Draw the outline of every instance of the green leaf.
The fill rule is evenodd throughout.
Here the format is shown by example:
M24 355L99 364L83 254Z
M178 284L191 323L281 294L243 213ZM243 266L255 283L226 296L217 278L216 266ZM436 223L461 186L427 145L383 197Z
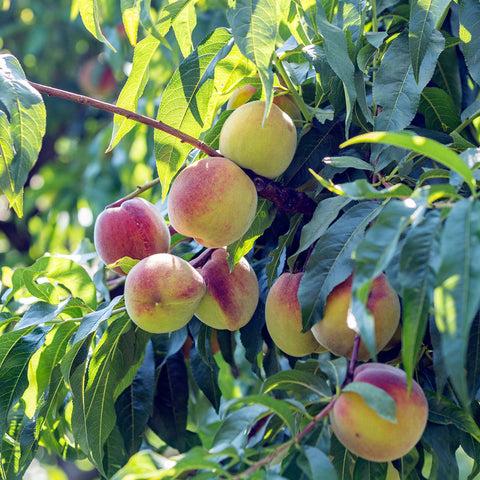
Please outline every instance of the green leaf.
M311 220L302 229L300 239L300 244L297 250L288 260L288 264L291 270L293 270L294 265L299 255L313 244L326 231L329 226L337 217L342 208L346 206L351 201L343 196L334 196L325 199L318 203Z
M236 44L244 56L255 64L262 82L268 108L264 111L266 119L273 97L273 84L272 61L275 50L277 33L279 22L279 14L276 0L229 0L228 4L227 17Z
M138 0L121 0L122 21L127 35L131 45L135 47L137 43L137 36L138 28L140 20L140 8Z
M351 309L363 341L374 359L375 339L373 317L366 307L372 280L386 270L396 251L400 236L410 222L413 215L419 215L423 208L422 203L418 205L414 202L405 202L398 200L391 200L383 209L376 219L373 225L367 232L355 251L355 273L352 288L352 298Z
M461 0L459 3L460 7L459 14L460 28L459 35L462 42L461 47L470 74L476 83L480 85L480 62L478 58L478 52L480 49L480 39L478 35L478 25L480 21L480 9L477 0Z
M437 86L447 92L456 107L460 111L462 103L462 82L459 67L459 59L458 50L454 48L445 48L438 59L436 69L434 74L432 80Z
M414 152L432 159L438 162L456 172L463 178L473 193L476 191L476 183L472 173L461 157L454 152L437 141L424 137L413 135L408 132L370 132L355 137L343 143L340 147L344 147L364 142L375 143L384 143L408 149Z
M129 76L118 97L116 105L119 107L136 112L138 100L143 93L148 77L148 71L150 62L160 43L161 42L152 35L150 35L145 38L135 47L132 66ZM123 116L118 115L114 115L112 135L110 143L107 149L107 152L113 149L124 136L135 126L136 122Z
M363 202L352 207L334 223L328 229L317 241L308 261L299 287L298 296L302 312L302 318L304 330L310 329L316 321L321 321L327 297L334 287L346 279L352 271L354 266L353 253L363 238L365 230L381 211L383 207L375 202Z
M200 388L217 412L220 408L221 394L218 384L218 378L219 368L210 352L209 361L207 361L201 358L198 350L194 344L190 351L190 368L193 377Z
M37 297L49 302L55 297L50 295L44 297L45 290L43 290L41 283L36 283L40 280L45 278L55 283L53 287L60 297L61 292L56 284L60 284L73 296L81 299L92 308L96 308L96 290L93 282L86 270L81 266L72 260L63 257L45 256L36 261L32 266L23 270L23 275L27 287L33 295L41 295Z
M408 382L412 380L418 354L420 350L427 327L430 308L433 304L433 292L435 285L438 268L439 240L441 221L440 214L437 210L428 213L422 221L408 232L401 252L399 264L399 280L402 290L401 294L402 300L402 353L403 367L407 374Z
M375 119L375 130L400 130L408 126L416 114L422 90L431 78L435 69L437 59L444 47L444 37L439 33L431 38L429 47L420 69L418 84L414 77L409 51L407 33L405 32L392 41L384 57L376 75L373 90L373 96L376 104L382 106L382 111Z
M452 99L445 91L435 87L427 87L422 92L419 107L419 113L423 114L425 118L426 128L433 130L443 131L448 133L454 130L461 122L460 118L457 112L457 108Z
M480 442L480 428L472 417L469 412L460 407L450 400L443 396L439 396L432 392L426 392L429 405L429 421L443 425L453 425L457 428L469 434L479 442Z
M193 50L192 34L197 22L195 8L196 0L190 0L176 17L174 22L171 23L178 43L184 57L187 57Z
M353 480L373 480L382 479L387 480L387 470L388 464L386 463L371 462L366 460L362 458L358 458L355 463L355 466L353 474Z
M355 381L346 385L342 390L342 392L353 392L361 396L367 405L371 408L382 418L390 422L395 423L396 419L396 407L394 399L384 390L369 383L365 382L355 382Z
M279 372L266 379L262 386L262 392L265 393L275 389L287 390L304 395L306 393L313 393L321 397L328 397L331 393L330 388L325 379L318 375L309 372L298 370L289 370Z
M323 161L326 164L333 167L338 168L346 169L347 168L354 168L356 169L373 171L374 169L372 165L367 162L356 157L350 156L336 156L332 157L325 157Z
M268 286L270 287L274 281L282 272L284 265L284 252L292 243L296 234L297 230L303 219L303 215L299 214L295 214L290 219L290 225L286 234L279 236L278 241L278 247L268 255L271 257L271 261L266 266L266 271L268 279Z
M436 26L450 2L449 0L414 0L410 5L411 9L410 13L409 30L409 47L412 65L415 78L418 82L420 68L431 39L431 37Z
M23 187L26 182L30 171L36 162L41 146L46 127L46 115L44 103L38 91L29 84L17 59L9 54L0 54L0 104L4 104L8 112L0 113L0 189L5 194L19 217L23 216ZM5 114L9 115L10 126Z
M323 46L326 58L331 68L342 82L345 94L346 108L346 113L345 128L348 137L348 132L351 121L353 108L356 98L356 90L354 80L354 66L349 55L346 33L340 28L330 23L327 19L322 6L318 3L317 18L317 26L319 33L323 38Z
M163 92L158 112L157 119L193 137L198 138L203 130L205 130L210 126L204 124L204 120L209 114L210 109L215 108L210 103L214 85L212 70L221 58L227 55L232 47L232 36L226 29L216 29L182 62L171 78L169 83ZM162 188L162 194L164 199L171 181L184 162L192 147L188 144L169 134L159 130L154 131L154 145L157 168Z
M2 385L2 390L0 393L0 438L4 435L7 430L9 423L7 419L10 410L20 399L28 386L28 366L31 359L34 354L43 344L46 335L50 327L27 327L27 328L7 333L0 336L0 385ZM0 451L1 453L2 444L0 444Z
M182 352L177 352L176 354L169 356L161 368L158 374L157 384L155 388L154 407L150 417L148 425L157 435L169 445L177 449L181 452L185 451L187 447L186 441L187 413L189 392L188 383L188 374Z
M267 228L271 225L275 218L277 209L271 202L265 199L259 199L256 214L252 223L248 231L238 240L227 247L227 251L229 254L228 260L230 269L244 256L251 250L257 238L262 235Z
M246 445L248 441L248 433L251 427L260 419L270 414L270 409L264 405L255 404L245 406L226 415L218 429L214 437L212 446L211 453L219 453L229 447L237 449L243 449Z
M97 0L83 0L79 2L79 12L83 22L86 28L96 39L105 44L115 52L116 50L106 38L101 30L99 17L98 4Z
M480 203L476 200L464 199L454 204L447 217L441 239L441 262L438 275L438 283L434 293L435 319L437 327L441 335L442 352L445 359L445 366L451 381L463 405L467 405L469 402L465 371L466 351L468 344L468 338L473 319L480 305L480 299L476 293L480 287L480 267L478 261L480 253Z
M71 388L73 400L72 427L76 440L84 452L100 471L104 473L104 444L116 425L115 402L121 392L125 387L124 383L125 378L133 378L142 361L149 335L134 326L128 316L124 315L111 323L103 334L90 359L86 368L77 368L71 377Z
M321 450L312 446L304 445L301 450L302 451L302 455L298 457L297 462L300 467L307 477L312 480L337 480L338 478L337 474L333 465L326 454Z
M155 362L152 344L148 342L144 359L139 368L133 381L119 396L115 403L115 410L117 418L117 425L123 438L126 451L130 457L140 449L144 433L150 414L153 402L155 383Z

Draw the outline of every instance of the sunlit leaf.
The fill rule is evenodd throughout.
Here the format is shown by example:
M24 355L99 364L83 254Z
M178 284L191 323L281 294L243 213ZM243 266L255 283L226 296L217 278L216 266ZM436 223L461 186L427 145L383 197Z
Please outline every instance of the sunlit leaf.
M114 51L116 51L115 49L107 39L103 33L100 26L100 21L98 8L98 4L97 0L81 0L78 6L81 18L87 30L98 40L106 44L110 48Z

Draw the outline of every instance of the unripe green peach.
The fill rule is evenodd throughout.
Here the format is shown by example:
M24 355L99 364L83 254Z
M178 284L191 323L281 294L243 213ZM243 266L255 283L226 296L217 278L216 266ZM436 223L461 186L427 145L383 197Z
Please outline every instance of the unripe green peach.
M191 237L204 246L213 248L226 246L238 240L249 228L255 216L258 198L254 183L238 165L223 157L209 157L198 160L186 168L173 180L168 198L168 213L171 224L179 233Z
M267 296L265 307L265 318L268 331L273 341L282 351L291 356L300 357L322 350L311 331L302 332L302 317L300 305L297 296L299 286L303 273L284 273L279 276L272 286Z
M328 296L326 301L323 318L312 327L312 332L318 342L336 355L350 358L352 353L356 331L351 328L349 313L353 275L350 275L345 281L335 287ZM373 279L367 303L367 309L373 314L376 344L376 353L383 349L390 340L398 328L400 316L400 304L398 296L389 283L384 273ZM370 359L370 354L362 340L358 355L358 360L366 360Z
M246 103L254 94L258 89L250 84L246 84L238 88L233 92L228 101L226 107L227 110L233 110Z
M206 290L206 286L200 273L187 262L181 258L167 253L162 253L149 256L138 263L128 273L125 284L125 304L127 312L132 320L142 329L151 333L165 333L177 330L186 325L193 316Z
M295 154L297 143L297 135L295 126L292 119L276 105L272 104L269 114L264 124L262 125L266 105L264 101L252 101L237 108L227 119L222 127L219 140L219 147L222 154L243 168L250 169L260 175L270 178L274 178L280 175L288 168Z
M346 448L356 455L368 460L378 462L385 462L397 459L408 453L420 439L424 431L428 416L428 405L424 392L416 381L412 381L412 388L409 394L406 373L402 370L389 365L377 363L368 363L360 366L355 371L353 381L358 382L365 382L382 389L393 398L396 408L396 421L393 423L379 416L376 411L369 407L358 393L347 391L342 392L335 402L330 414L332 429L339 440Z
M225 249L216 249L206 264L199 270L206 284L207 290L198 307L195 314L202 322L216 329L226 329L232 331L239 329L248 323L254 314L259 298L259 288L256 275L248 261L244 258L240 259L231 272L227 259L228 255Z
M97 217L94 228L94 245L99 256L104 263L109 265L126 256L139 260L156 253L165 253L169 250L170 242L170 235L168 227L161 213L153 204L142 198L136 197L122 203L119 207L107 208ZM120 268L114 268L118 273L125 274Z

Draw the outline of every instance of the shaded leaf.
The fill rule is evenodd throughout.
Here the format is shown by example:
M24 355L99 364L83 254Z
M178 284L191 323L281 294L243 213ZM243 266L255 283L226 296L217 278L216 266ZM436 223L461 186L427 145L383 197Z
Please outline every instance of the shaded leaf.
M360 336L374 359L375 343L374 325L372 313L366 309L366 305L372 280L386 270L397 248L400 236L410 222L412 215L418 215L423 209L422 203L418 205L414 202L409 203L398 200L391 200L383 209L376 219L373 225L367 232L355 251L355 273L353 281L351 310L357 324Z
M434 87L427 87L422 92L419 107L419 112L423 114L425 118L426 128L447 132L450 132L456 128L461 122L460 118L457 112L457 108L452 99L445 91Z
M326 454L320 449L308 445L302 446L302 455L298 457L297 462L300 467L307 477L312 480L337 480L338 478L337 474L333 465Z
M480 267L477 260L480 254L480 203L475 200L464 199L454 204L447 217L441 239L441 261L434 295L435 317L437 327L441 335L442 352L445 359L445 365L451 381L461 401L466 406L469 402L465 371L466 353L470 329L475 315L480 305L480 299L476 293L480 287Z
M317 241L309 259L299 286L298 297L301 307L304 330L310 329L313 324L322 319L325 303L328 295L334 287L346 279L352 272L354 265L352 254L363 238L365 230L369 225L382 210L382 206L375 202L362 202L352 207L334 223L327 230Z
M181 451L186 451L186 445L187 410L189 393L188 384L188 375L182 352L179 352L169 357L159 371L158 375L157 384L155 389L154 408L148 423L149 427L163 440L169 445Z
M480 6L476 0L461 0L459 3L460 7L459 14L460 28L459 35L462 42L461 47L470 74L476 83L480 85L480 61L478 57L478 52L480 49L480 39L477 33L480 20Z
M433 292L435 285L439 259L439 241L441 220L439 211L432 211L417 225L408 232L400 254L399 269L399 280L402 290L402 357L404 369L410 382L412 378L418 355L427 328L429 311L433 304Z

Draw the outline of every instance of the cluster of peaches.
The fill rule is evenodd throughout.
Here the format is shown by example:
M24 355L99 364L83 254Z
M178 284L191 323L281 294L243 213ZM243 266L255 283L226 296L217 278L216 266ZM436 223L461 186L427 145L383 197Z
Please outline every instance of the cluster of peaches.
M113 265L126 256L139 261L127 272L125 284L125 305L130 318L141 328L153 334L172 332L185 326L193 316L213 328L234 331L246 325L254 315L259 299L259 287L256 275L248 261L243 257L230 271L226 247L240 238L248 231L255 217L257 208L257 192L253 182L243 169L248 169L267 178L275 178L283 173L291 163L297 146L297 133L288 96L279 95L264 122L265 102L260 100L247 101L255 90L247 86L234 93L227 106L234 110L222 127L219 146L222 156L203 158L184 168L173 181L168 196L168 218L172 228L211 250L208 259L196 268L192 264L170 252L170 231L164 218L153 204L139 197L124 201L119 207L108 208L99 215L95 223L94 242L99 257L121 274L125 274L121 267ZM396 423L382 418L366 404L362 396L352 391L345 391L336 399L331 412L332 429L343 444L354 453L371 461L389 461L405 455L420 439L426 424L428 413L427 401L419 385L413 380L409 390L405 373L400 369L380 363L366 363L355 370L354 381L369 383L387 392L394 400L396 407ZM297 357L329 351L338 356L351 358L356 332L349 319L352 276L334 288L327 298L323 319L315 324L310 331L302 332L302 316L297 294L303 273L282 273L269 290L265 306L266 327L274 343L286 354ZM399 329L400 301L385 275L381 274L373 281L367 304L375 322L376 352L382 351ZM361 341L357 359L366 362L371 356Z

